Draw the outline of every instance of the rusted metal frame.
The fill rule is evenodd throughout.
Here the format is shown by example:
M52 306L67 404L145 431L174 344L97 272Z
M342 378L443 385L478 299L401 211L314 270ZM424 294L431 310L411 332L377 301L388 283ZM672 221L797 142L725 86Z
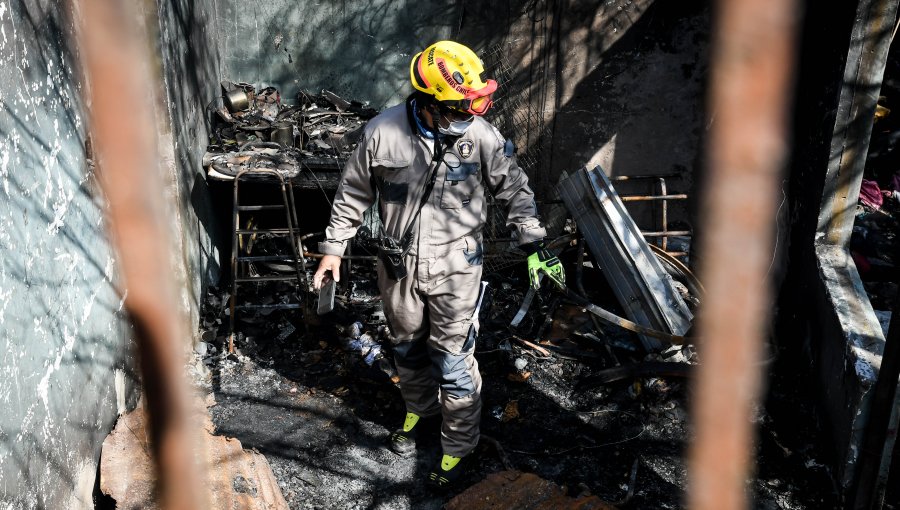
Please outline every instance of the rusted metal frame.
M151 456L155 466L157 503L166 510L186 510L210 507L202 468L195 460L204 456L199 438L199 421L193 420L192 396L184 377L185 348L191 339L189 319L179 306L177 284L173 279L170 251L174 245L166 213L156 129L159 124L152 110L156 91L148 89L148 83L161 84L163 80L153 75L147 34L141 30L133 3L110 0L97 0L88 2L73 2L80 57L90 87L84 87L90 118L89 124L98 154L99 181L107 204L105 224L116 253L124 306L132 324L146 402Z
M658 340L671 341L668 336L660 337L661 332L666 331L681 335L688 329L692 315L669 281L662 277L663 270L601 168L589 169L583 168L563 179L558 186L558 190L570 213L575 217L592 253L604 267L605 275L630 320L605 315L597 315L622 327L642 327L655 333L640 336L646 348L651 350L663 346Z
M693 413L697 436L689 451L689 487L687 507L697 510L727 510L748 508L746 483L753 470L753 411L759 399L762 377L761 358L771 310L772 291L766 275L774 247L774 223L779 184L787 158L789 104L794 68L797 2L788 0L721 0L717 6L714 30L709 112L713 112L707 158L709 168L703 201L703 263L701 275L707 289L703 313L698 316L699 348L703 361L696 374Z
M680 200L685 200L690 197L686 194L676 194L668 195L662 194L664 195L621 195L620 197L623 202L632 202L655 201Z
M234 338L237 288L238 284L238 259L239 245L241 237L240 228L239 187L240 181L239 176L244 172L242 171L235 178L233 185L233 205L232 216L233 220L232 241L231 266L232 279L231 284L231 291L229 299L229 321L228 350L229 354L234 352Z
M679 335L671 334L658 330L640 325L635 322L619 316L592 303L585 297L565 286L563 286L562 290L565 296L570 300L583 308L585 312L595 315L600 319L618 327L634 332L641 335L665 341L675 345L680 345L685 342L686 337Z
M676 173L662 173L664 174L646 175L640 175L628 176L624 175L614 176L610 176L609 179L614 182L619 182L631 180L645 180L661 178L671 178L678 179L682 178L682 174Z
M691 295L701 300L705 294L705 289L696 276L683 262L675 258L679 252L669 252L651 244L651 249L658 258L669 274L681 277L680 282L686 286Z
M686 231L642 231L641 234L645 237L659 237L664 238L682 236L691 236L693 232L684 230Z
M293 192L288 193L288 180L280 173L272 169L256 168L247 168L238 172L234 179L233 212L234 223L232 249L232 288L229 309L229 353L234 353L234 332L238 284L247 281L278 281L291 279L287 277L255 277L251 279L243 279L238 277L238 246L242 230L239 227L240 223L239 186L242 178L247 174L264 174L274 176L280 185L282 200L287 228L278 230L285 230L288 235L294 260L295 278L298 288L302 289L297 297L301 303L305 303L307 285L305 269L301 271L301 262L302 258L298 246L300 237L297 225L297 218L293 200ZM304 305L303 310L305 320L306 314L306 309ZM248 308L244 306L239 308Z
M309 302L308 295L310 287L308 277L305 256L302 255L303 249L301 237L299 229L299 223L296 206L296 199L294 193L293 180L288 178L287 183L288 197L291 215L295 232L292 236L291 242L295 256L295 263L297 272L302 276L301 282L303 286L300 296L305 327L309 313Z

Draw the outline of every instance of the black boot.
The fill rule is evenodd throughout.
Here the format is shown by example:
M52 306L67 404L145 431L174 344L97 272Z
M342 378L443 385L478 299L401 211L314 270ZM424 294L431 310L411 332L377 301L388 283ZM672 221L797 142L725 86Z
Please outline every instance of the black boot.
M407 457L413 454L416 449L416 440L417 426L422 417L410 412L407 412L403 427L394 432L390 438L390 449L395 453L403 457Z
M426 481L428 485L435 489L442 490L447 490L453 488L462 476L465 470L464 466L466 457L456 457L444 454L439 462L428 476Z

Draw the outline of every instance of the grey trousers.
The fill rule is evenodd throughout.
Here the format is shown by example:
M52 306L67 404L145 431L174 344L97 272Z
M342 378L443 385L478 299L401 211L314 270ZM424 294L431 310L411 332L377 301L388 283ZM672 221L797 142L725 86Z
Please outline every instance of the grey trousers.
M480 243L468 236L453 243L434 249L432 253L411 254L406 257L408 276L399 282L387 278L380 260L378 266L378 283L384 303L384 311L394 338L394 349L401 390L408 411L424 417L442 413L442 448L444 454L460 457L468 454L478 445L480 426L482 381L474 355L475 341L479 328L476 305L480 305L482 268Z

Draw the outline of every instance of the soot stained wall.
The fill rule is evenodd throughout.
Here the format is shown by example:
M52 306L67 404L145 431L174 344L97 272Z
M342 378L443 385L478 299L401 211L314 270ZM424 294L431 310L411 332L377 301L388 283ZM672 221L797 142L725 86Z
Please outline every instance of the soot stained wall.
M233 80L278 87L288 99L302 88L317 92L325 88L380 108L400 102L409 92L409 61L416 52L438 39L453 38L474 48L482 57L491 76L502 79L495 109L488 117L515 141L540 196L549 197L560 173L600 163L608 173L620 175L679 173L684 179L670 183L669 193L690 191L704 128L704 101L710 16L707 1L668 3L649 0L609 0L602 2L508 0L500 2L457 1L391 2L376 0L345 2L295 2L276 0L253 7L231 0L215 0L223 76ZM648 229L659 213L646 206L634 207ZM685 203L671 204L670 215L685 221L690 216ZM622 184L622 192L651 192L653 186L644 183L633 187Z
M15 508L87 508L102 442L119 412L129 404L133 378L129 353L129 332L121 316L122 303L113 286L117 265L105 237L102 219L103 201L85 157L86 117L82 96L84 84L77 67L73 41L73 20L77 15L66 3L46 1L0 1L0 120L0 383L0 506Z

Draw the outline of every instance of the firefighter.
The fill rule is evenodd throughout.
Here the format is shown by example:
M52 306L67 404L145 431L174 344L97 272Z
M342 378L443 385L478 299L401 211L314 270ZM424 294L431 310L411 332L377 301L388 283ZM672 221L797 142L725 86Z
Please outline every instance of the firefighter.
M390 328L400 387L407 411L401 427L390 436L390 449L402 456L415 454L415 439L423 419L440 416L442 457L425 481L440 488L452 485L464 472L464 459L476 448L479 438L482 381L474 355L475 341L479 328L478 313L485 287L481 283L483 256L482 234L488 211L487 192L508 208L507 225L514 230L520 245L529 252L528 265L533 286L542 271L559 283L565 280L560 260L541 248L545 232L538 219L534 197L526 175L516 163L514 145L482 117L490 109L497 82L482 79L483 64L472 50L454 41L439 41L413 57L410 67L411 84L416 90L400 105L387 109L368 123L361 142L346 164L335 198L325 239L319 246L324 255L314 276L314 287L320 288L328 271L336 281L347 242L354 237L366 210L377 201L382 226L377 273L385 314Z

